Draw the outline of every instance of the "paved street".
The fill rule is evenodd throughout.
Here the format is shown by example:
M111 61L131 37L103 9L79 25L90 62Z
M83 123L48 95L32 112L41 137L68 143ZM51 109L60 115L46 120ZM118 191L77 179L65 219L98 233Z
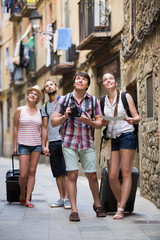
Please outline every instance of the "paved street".
M93 200L88 185L88 183L85 177L79 177L78 184L78 203L79 215L82 221L75 223L71 223L68 219L70 214L70 210L66 210L63 208L50 208L50 204L57 200L59 197L55 181L52 177L50 167L43 164L38 165L36 182L34 191L32 197L35 208L31 209L19 205L19 203L8 204L6 200L6 194L5 175L7 170L11 168L11 159L0 157L0 240L60 240L133 240L160 240L160 211L151 203L147 200L141 197L138 189L136 199L134 212L131 214L126 214L126 217L122 220L113 220L113 215L109 215L105 218L96 218L94 211L92 209ZM17 169L18 167L18 159L14 162Z

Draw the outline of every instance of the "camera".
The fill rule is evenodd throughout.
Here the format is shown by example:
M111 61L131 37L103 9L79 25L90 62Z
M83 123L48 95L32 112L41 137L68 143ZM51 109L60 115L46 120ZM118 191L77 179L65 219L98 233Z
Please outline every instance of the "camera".
M69 107L70 107L70 108L72 112L68 114L69 116L74 117L80 117L82 113L82 110L75 104L77 103L72 102Z

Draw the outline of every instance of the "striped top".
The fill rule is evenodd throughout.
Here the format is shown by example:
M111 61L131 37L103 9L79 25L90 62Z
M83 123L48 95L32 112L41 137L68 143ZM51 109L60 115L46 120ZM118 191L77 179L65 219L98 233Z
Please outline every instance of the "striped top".
M24 145L32 146L36 146L41 145L41 132L42 120L40 110L38 109L36 114L35 115L31 115L27 113L26 108L26 106L25 106L21 108L21 112L19 120L18 138L18 143Z

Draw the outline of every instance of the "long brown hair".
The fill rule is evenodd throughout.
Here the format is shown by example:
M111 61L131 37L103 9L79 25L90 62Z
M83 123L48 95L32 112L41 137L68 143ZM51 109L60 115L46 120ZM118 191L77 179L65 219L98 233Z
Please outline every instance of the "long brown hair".
M114 111L114 116L115 118L118 114L118 106L120 94L120 90L121 89L117 88L117 94L116 103Z

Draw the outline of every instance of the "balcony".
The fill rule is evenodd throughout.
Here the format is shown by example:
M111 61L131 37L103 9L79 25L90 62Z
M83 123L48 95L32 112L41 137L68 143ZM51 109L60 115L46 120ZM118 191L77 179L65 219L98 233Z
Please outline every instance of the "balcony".
M59 56L56 56L58 55L52 52L51 55L51 75L63 75L68 72L72 71L75 67L75 66L74 62L77 57L76 47L73 43L72 45L66 52L66 59L65 63L60 63L59 60Z
M20 1L14 0L12 1L11 2L11 6L10 4L11 12L11 16L9 20L12 22L16 22L20 21L22 17L21 12L22 6L22 2Z
M77 48L79 50L94 50L98 47L105 42L109 42L110 40L111 33L110 32L111 28L111 24L110 9L108 5L108 1L106 0L81 0L79 3L79 22L80 36L79 34L80 43Z
M34 0L28 0L24 1L20 0L22 1L13 0L11 3L11 16L9 20L12 22L16 22L20 21L23 17L29 17L34 9L36 9L36 2L38 1Z
M22 10L22 17L30 17L30 16L32 12L32 11L36 9L36 0L27 0L25 4L23 5Z

